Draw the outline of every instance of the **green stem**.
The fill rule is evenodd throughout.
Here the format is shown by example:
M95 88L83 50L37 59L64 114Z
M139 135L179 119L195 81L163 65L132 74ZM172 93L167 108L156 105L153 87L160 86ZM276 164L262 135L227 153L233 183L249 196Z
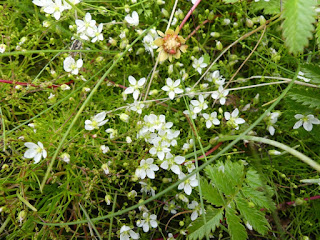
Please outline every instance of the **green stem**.
M0 113L2 126L3 138L3 149L4 153L6 149L6 136L5 123L4 116L2 112L2 108L0 106Z
M0 234L3 232L10 220L10 216L7 216L7 217L4 223L1 225L0 230Z
M112 216L110 219L109 234L109 235L108 239L111 240L112 229L113 221L114 218ZM117 197L117 193L116 191L113 202L112 211L111 213L114 213L116 205Z
M307 156L296 150L286 145L276 141L260 137L248 136L242 136L241 139L246 140L258 142L260 142L277 147L295 156L313 168L320 172L320 164L319 164ZM216 140L220 142L224 141L233 140L240 136L241 135L237 135L233 136L231 136L223 137Z
M129 45L126 49L113 63L110 67L101 78L100 78L95 86L90 93L87 98L81 106L77 113L73 119L69 127L64 135L61 140L59 145L56 150L51 160L47 170L43 179L40 188L41 193L43 189L47 180L48 179L54 164L55 160L67 137L72 128L75 124L84 109L90 101L93 96L106 77L113 69L118 63L132 47L132 46L146 34L148 33L148 31L156 24L154 24L151 26L145 31Z
M102 240L102 238L99 232L96 228L94 224L91 220L88 213L86 211L84 207L79 203L80 208L81 208L85 215L88 221L88 225L89 223L97 235L100 240Z
M298 66L297 70L292 82L286 88L272 105L251 125L247 129L234 140L230 143L223 149L213 157L189 174L184 178L169 186L163 191L158 193L146 200L120 211L103 216L91 219L93 221L97 221L121 215L137 208L142 205L144 205L154 200L159 198L168 192L176 188L179 184L183 182L195 174L199 172L215 161L217 159L223 154L227 152L230 149L245 136L265 118L268 112L269 112L282 100L293 85L298 73L300 70L300 66ZM88 222L85 219L80 221L76 221L65 223L47 223L36 221L38 223L43 225L56 226L62 226L79 224Z
M36 212L37 212L37 209L33 206L25 199L17 192L16 194L20 201L21 201L28 207L32 210Z

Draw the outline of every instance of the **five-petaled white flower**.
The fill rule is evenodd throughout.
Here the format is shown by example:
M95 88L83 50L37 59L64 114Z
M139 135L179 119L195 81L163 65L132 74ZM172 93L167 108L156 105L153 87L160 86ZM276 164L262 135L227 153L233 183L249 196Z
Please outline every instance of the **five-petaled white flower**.
M140 178L143 179L147 176L148 178L153 179L155 178L155 174L154 172L159 170L159 168L157 165L153 164L153 158L149 158L145 160L143 158L140 162L140 167L137 168L135 172L135 175Z
M180 165L185 161L185 158L181 156L173 156L170 152L166 154L166 159L161 163L160 167L167 170L168 169L169 169L173 172L178 175L181 173Z
M311 131L313 127L313 124L320 124L320 120L312 115L311 114L306 116L301 114L296 114L294 117L298 120L293 127L293 129L296 129L302 126L303 124L304 129L307 131Z
M128 15L125 17L125 21L129 23L129 24L134 26L138 26L139 22L139 16L137 12L135 11L133 11L131 15L132 16Z
M194 187L198 186L198 180L196 179L196 175L194 174L186 180L178 185L178 189L180 190L183 189L186 194L189 195L190 195L192 191L192 187ZM179 175L179 180L180 180L186 177L186 176L182 171Z
M192 65L195 69L195 70L199 72L200 75L202 72L202 68L205 68L207 65L207 63L204 63L204 58L203 56L198 59L194 58L193 60L193 64Z
M80 38L84 40L89 40L89 37L94 37L95 35L96 30L98 30L96 26L96 22L94 19L93 21L90 13L86 13L86 14L83 20L78 20L78 18L75 22L77 26L77 33L80 34ZM102 31L102 28L101 29Z
M177 94L183 93L183 90L180 88L179 87L181 80L179 79L174 82L173 82L171 78L167 78L166 81L166 85L162 87L162 91L163 90L167 92L168 92L169 97L172 101L174 98L176 93Z
M151 214L147 212L144 212L142 216L142 220L138 220L137 222L137 226L140 227L142 227L144 232L148 232L150 228L150 227L155 228L158 226L157 219L156 221L157 217L155 214Z
M198 113L208 108L208 106L205 100L203 95L201 94L200 93L198 100L191 100L191 104L192 104L194 108L193 111L194 113Z
M85 123L85 129L90 131L94 129L98 129L101 125L102 127L107 121L108 123L108 119L106 120L104 120L106 116L106 112L102 112L98 114L91 118L91 120L86 120Z
M128 78L130 85L124 92L125 94L129 94L133 93L133 97L136 101L138 99L140 92L140 90L139 89L143 87L146 81L146 78L142 78L138 81L136 81L136 80L133 76L129 76Z
M83 64L83 60L82 59L78 59L76 62L71 56L68 56L64 61L64 66L63 66L65 71L67 72L71 72L71 74L76 75L79 73L79 69L81 68Z
M204 119L205 117L206 122L206 126L207 128L211 128L212 125L219 125L220 123L220 122L217 117L217 112L212 112L210 115L206 113L203 114Z
M212 98L216 100L220 99L220 104L223 105L226 103L226 96L228 95L229 91L230 90L224 90L224 88L220 85L217 91L214 91L211 95Z
M23 145L29 149L24 153L24 157L27 158L33 158L35 164L39 162L43 156L44 160L47 156L47 152L44 148L43 144L40 142L37 144L31 142L27 142Z
M120 230L120 240L129 240L130 238L135 239L139 239L140 236L139 233L135 233L132 229L131 227L124 225L123 225Z
M228 125L233 128L237 130L239 129L239 126L237 125L245 123L245 120L241 118L237 118L237 117L239 113L239 111L237 107L231 114L229 112L225 112L224 115L226 120L228 121L227 124Z

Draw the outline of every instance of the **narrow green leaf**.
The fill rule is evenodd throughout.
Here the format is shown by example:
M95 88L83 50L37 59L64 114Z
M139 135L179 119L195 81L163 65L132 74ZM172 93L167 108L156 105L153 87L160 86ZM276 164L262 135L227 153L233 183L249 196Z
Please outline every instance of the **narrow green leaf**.
M192 224L189 228L189 234L188 239L191 240L202 239L207 235L215 231L216 227L220 224L220 220L222 220L224 211L223 208L219 208L221 209L213 209L207 210L206 214L206 218L207 222L205 226L202 217L198 217Z
M270 226L267 220L264 216L263 212L255 208L251 208L246 200L242 198L238 197L236 199L236 203L238 208L240 212L243 216L253 228L254 229L258 232L263 235L267 233L270 228Z
M316 31L316 36L318 45L320 46L320 24L319 19L317 24Z
M241 219L236 215L236 211L232 208L226 208L226 219L228 226L229 233L231 237L232 240L246 240L248 236L247 237L247 232L245 228L241 223Z
M284 5L284 9L282 17L284 20L282 25L283 31L283 35L285 39L285 43L289 50L291 52L295 54L303 51L304 47L308 45L308 39L312 38L312 32L314 29L313 24L315 20L315 12L314 8L316 2L312 0L287 0Z
M201 188L203 196L204 200L205 199L213 205L218 206L223 206L223 200L220 195L216 187L215 189L212 184L209 184L207 180L205 178L201 178Z

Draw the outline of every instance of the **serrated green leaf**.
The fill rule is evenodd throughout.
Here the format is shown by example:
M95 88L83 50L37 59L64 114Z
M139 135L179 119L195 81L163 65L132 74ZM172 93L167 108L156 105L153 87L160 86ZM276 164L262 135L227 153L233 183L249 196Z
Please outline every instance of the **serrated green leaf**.
M320 109L320 95L318 90L297 88L296 89L292 89L288 94L289 97L295 101L296 101L302 104L303 105L307 106L310 108L316 109Z
M203 198L205 199L213 205L218 206L223 206L223 200L220 195L216 187L215 189L211 184L208 183L206 179L202 178L201 179L201 187Z
M226 219L228 226L229 233L230 235L232 240L246 240L248 236L245 228L241 223L241 219L237 216L235 210L232 208L228 208L227 206L226 211Z
M303 52L304 47L308 45L309 38L312 38L312 31L314 30L313 23L315 20L315 11L314 9L315 5L315 1L311 0L310 1L302 0L287 0L284 5L284 9L282 17L284 20L282 25L283 31L283 35L285 39L285 43L288 48L290 52L295 53Z
M309 81L316 84L320 84L320 67L318 65L312 64L305 64L301 66L301 71L302 73L303 71L305 79L306 78L311 80Z
M270 226L266 218L265 217L263 212L255 208L251 208L246 200L242 198L238 197L236 199L236 203L238 208L240 212L248 223L258 232L263 235L267 233L270 228Z
M280 13L281 6L280 5L280 1L278 0L271 0L268 2L264 1L254 2L252 3L252 7L255 12L262 10L263 10L264 14L268 14L272 15Z
M207 210L206 215L206 225L204 225L204 222L202 217L201 216L196 219L188 229L189 230L189 234L188 239L191 240L202 239L207 235L215 231L216 227L220 224L220 220L222 220L224 211L221 207L221 209L217 209Z
M230 195L234 194L236 190L239 185L242 185L243 176L244 172L244 166L241 164L237 162L226 161L225 164L221 162L219 162L213 166L208 166L205 170L206 173L213 183L215 187L216 187L226 195Z
M211 63L210 62L210 56L208 54L204 54L203 56L204 60L203 62L207 64Z
M257 173L258 172L252 169L249 169L247 172L246 177L246 181L250 187L252 187L254 189L260 188L264 186L264 185L261 180L259 174Z
M256 205L257 205L262 208L265 208L270 210L274 210L275 208L275 204L265 196L264 192L261 192L253 189L247 186L244 186L241 190L242 194Z

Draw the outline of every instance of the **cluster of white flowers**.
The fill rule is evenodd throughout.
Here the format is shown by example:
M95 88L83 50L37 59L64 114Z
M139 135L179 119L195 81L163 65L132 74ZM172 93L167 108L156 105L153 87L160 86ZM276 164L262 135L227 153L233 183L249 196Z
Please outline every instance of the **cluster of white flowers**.
M93 20L90 13L86 13L86 14L83 20L81 20L77 19L75 22L77 26L77 33L81 39L88 41L91 37L91 42L93 43L97 41L102 41L104 38L102 32L103 28L103 24L101 22L97 27L95 19Z
M42 9L45 13L53 15L53 17L57 20L59 20L61 16L61 13L65 10L71 9L73 7L65 1L59 0L33 0L32 2L36 5L42 8ZM70 0L70 1L73 5L77 4L82 0Z

